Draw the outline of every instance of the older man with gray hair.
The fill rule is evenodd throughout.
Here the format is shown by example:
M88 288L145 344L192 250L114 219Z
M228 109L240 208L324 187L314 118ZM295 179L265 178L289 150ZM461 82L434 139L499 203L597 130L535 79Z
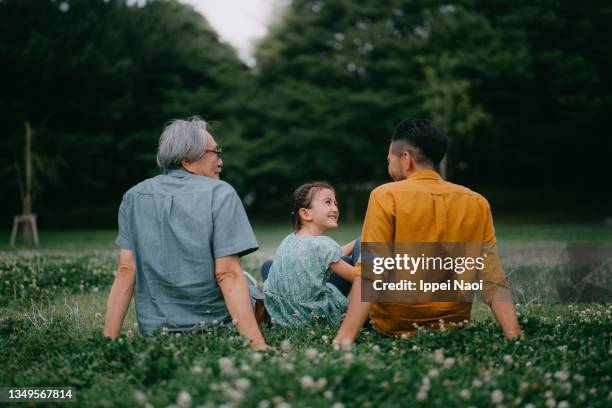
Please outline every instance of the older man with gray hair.
M137 184L124 195L119 211L119 232L116 243L120 248L119 267L108 298L104 334L111 337L118 336L135 287L136 311L140 332L146 335L156 330L187 331L200 324L227 323L234 321L240 334L249 339L252 349L268 348L255 321L254 307L257 290L246 278L238 258L259 248L242 204L235 190L226 182L219 180L222 165L221 150L209 132L205 121L197 117L184 120L174 120L166 126L160 138L157 159L162 174Z

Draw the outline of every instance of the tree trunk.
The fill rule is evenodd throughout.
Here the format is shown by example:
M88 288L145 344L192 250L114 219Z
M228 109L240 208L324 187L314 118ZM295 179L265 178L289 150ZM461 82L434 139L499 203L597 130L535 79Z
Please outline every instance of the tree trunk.
M25 185L22 206L22 215L32 215L32 159L31 155L32 131L30 121L25 121L25 148L24 157L25 179ZM21 230L24 244L29 245L33 244L32 226L28 223L21 223Z

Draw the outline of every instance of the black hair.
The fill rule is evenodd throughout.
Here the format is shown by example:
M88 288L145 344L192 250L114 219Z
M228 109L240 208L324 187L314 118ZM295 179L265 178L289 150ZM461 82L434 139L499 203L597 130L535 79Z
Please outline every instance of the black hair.
M391 148L394 154L399 155L405 150L409 150L418 164L426 164L437 168L447 151L449 140L445 130L435 125L432 121L425 119L414 119L408 118L402 120L396 127L391 138L391 143L396 146ZM403 142L409 146L401 146L394 142Z
M335 191L333 187L328 183L323 181L313 181L300 185L294 192L292 196L291 211L291 220L295 231L298 231L302 226L299 212L301 208L310 208L312 201L316 192L324 189L328 189L332 191Z

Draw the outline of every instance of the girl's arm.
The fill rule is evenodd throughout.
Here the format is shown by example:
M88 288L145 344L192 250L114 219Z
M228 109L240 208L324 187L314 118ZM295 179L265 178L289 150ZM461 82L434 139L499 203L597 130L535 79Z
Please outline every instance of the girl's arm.
M354 249L355 241L357 240L354 240L342 246L342 255L344 256L348 256L352 255Z
M349 264L341 259L339 261L330 264L329 267L331 270L344 279L350 282L353 282L355 277L354 272L354 267ZM354 240L353 243L354 245Z

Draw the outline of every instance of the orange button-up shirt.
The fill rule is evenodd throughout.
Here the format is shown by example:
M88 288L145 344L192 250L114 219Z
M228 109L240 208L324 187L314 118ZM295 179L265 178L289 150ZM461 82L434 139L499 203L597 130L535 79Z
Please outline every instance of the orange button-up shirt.
M489 204L485 198L465 187L444 181L437 172L430 170L418 170L405 180L385 184L374 189L370 196L362 233L362 242L377 243L422 243L431 242L482 243L489 244L488 256L491 261L498 259L495 250L495 233ZM382 333L389 335L409 334L415 332L415 325L436 327L440 319L450 323L447 327L452 327L453 322L458 323L470 318L472 304L468 302L428 302L418 303L374 302L371 307L370 318L375 328ZM495 281L507 286L500 263ZM361 276L361 263L355 266L355 273Z

